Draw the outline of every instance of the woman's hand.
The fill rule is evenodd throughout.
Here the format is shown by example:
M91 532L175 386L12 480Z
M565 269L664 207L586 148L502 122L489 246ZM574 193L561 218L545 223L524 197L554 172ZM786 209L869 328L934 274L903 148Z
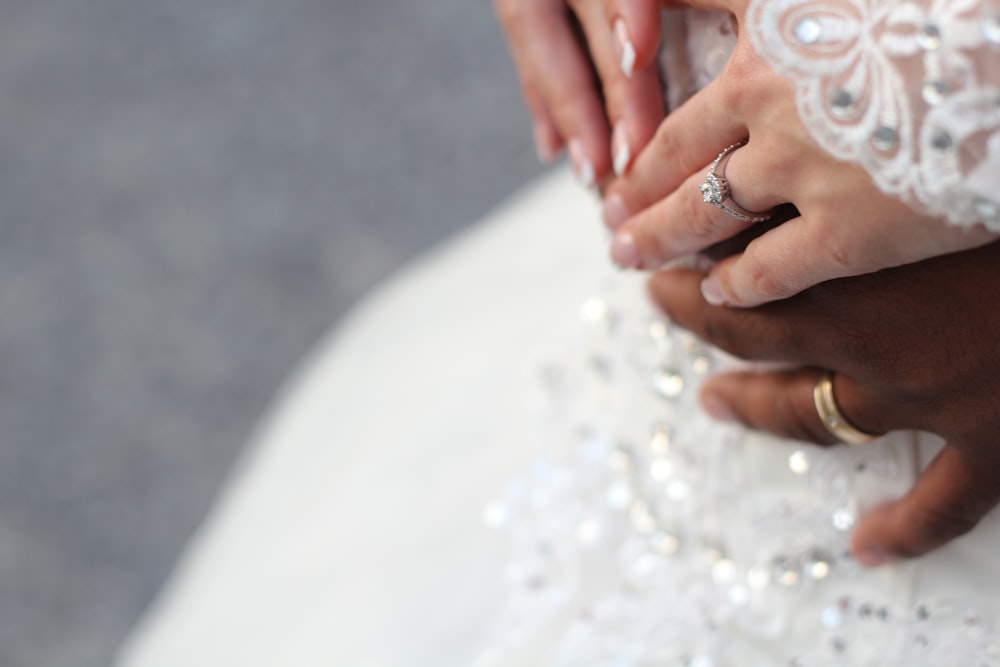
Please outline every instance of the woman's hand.
M665 114L662 88L656 64L660 30L660 12L658 0L495 0L495 8L507 38L522 84L524 98L534 121L534 132L539 158L549 162L566 145L576 175L587 187L608 182L613 174L624 174L636 154L647 144Z
M1000 242L987 246L865 276L837 280L814 287L789 299L745 310L711 306L702 297L699 286L705 274L678 269L658 274L651 279L652 297L673 320L709 342L745 359L786 361L802 368L790 371L724 374L707 381L702 390L702 400L710 414L786 437L832 446L835 440L818 416L812 391L823 370L834 371L835 399L847 421L869 434L910 428L937 433L947 444L905 497L867 513L855 531L852 548L860 562L873 566L892 559L923 554L972 529L983 516L1000 501L1000 407L1000 311L996 307L996 295L1000 289Z
M744 252L717 264L701 287L709 302L746 307L785 297L828 279L861 274L987 243L997 237L982 227L959 228L932 217L919 217L899 200L880 191L861 167L836 160L815 142L799 118L793 85L758 57L744 30L722 75L664 121L647 149L637 158L629 175L612 185L605 201L605 219L617 232L612 251L615 261L625 267L654 269L672 259L708 248L753 224L704 202L699 188L716 156L729 146L749 138L749 143L733 152L720 171L732 188L730 201L749 212L767 212L777 205L793 203L799 215L755 239ZM747 0L722 1L742 25Z

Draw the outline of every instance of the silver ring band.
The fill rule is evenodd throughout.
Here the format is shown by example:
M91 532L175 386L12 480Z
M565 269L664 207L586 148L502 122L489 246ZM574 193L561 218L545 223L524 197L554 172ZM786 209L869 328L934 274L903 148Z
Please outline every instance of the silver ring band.
M718 207L730 215L748 223L755 223L764 222L772 218L773 214L769 212L765 213L749 211L738 205L732 197L730 185L722 173L716 173L720 166L723 173L727 159L732 152L745 145L748 141L744 140L733 144L723 150L713 162L705 179L699 187L702 194L703 202ZM731 205L726 204L727 199Z

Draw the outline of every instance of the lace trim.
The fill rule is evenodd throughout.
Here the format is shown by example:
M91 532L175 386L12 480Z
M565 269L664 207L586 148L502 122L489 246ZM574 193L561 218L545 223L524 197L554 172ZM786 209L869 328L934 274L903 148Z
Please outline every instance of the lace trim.
M764 59L795 83L799 115L816 140L834 156L862 165L882 191L899 197L918 210L965 225L983 221L992 231L1000 231L1000 74L1000 8L995 0L751 0L745 24L755 47Z

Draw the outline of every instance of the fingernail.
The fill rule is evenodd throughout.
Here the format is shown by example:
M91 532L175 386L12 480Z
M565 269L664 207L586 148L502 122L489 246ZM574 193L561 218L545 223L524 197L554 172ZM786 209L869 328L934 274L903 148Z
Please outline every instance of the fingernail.
M614 21L613 29L615 34L620 56L620 68L627 78L631 78L634 68L636 57L636 53L629 34L628 28L624 20L620 17Z
M631 232L624 231L616 234L612 242L611 251L612 258L616 265L623 269L636 269L640 267L640 259L634 236Z
M579 139L572 139L568 145L568 149L574 173L579 181L586 187L593 187L595 182L595 174L593 165L587 156L582 143Z
M738 420L727 404L714 394L706 394L702 396L701 402L706 412L713 418L719 421L728 422L734 422Z
M726 300L724 296L718 279L710 275L701 282L701 293L706 302L716 306L725 304Z
M627 130L624 121L619 121L615 126L612 134L613 166L616 176L623 176L627 169L631 158L631 154L628 139Z
M885 565L896 560L892 555L880 550L872 549L858 551L855 555L855 559L864 566L873 568Z
M536 152L539 162L547 165L553 161L555 154L548 140L548 134L544 125L539 121L535 121L533 132Z
M622 197L616 193L607 197L604 201L602 207L602 212L604 221L607 227L612 230L618 229L630 216Z

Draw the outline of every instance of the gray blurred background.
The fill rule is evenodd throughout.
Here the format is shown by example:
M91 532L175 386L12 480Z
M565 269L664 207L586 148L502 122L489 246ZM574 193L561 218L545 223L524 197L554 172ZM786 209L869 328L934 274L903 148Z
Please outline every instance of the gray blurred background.
M160 586L186 540L203 517L248 433L294 365L354 301L408 258L469 223L539 171L514 75L488 1L436 0L2 0L0 14L0 666L101 667Z

